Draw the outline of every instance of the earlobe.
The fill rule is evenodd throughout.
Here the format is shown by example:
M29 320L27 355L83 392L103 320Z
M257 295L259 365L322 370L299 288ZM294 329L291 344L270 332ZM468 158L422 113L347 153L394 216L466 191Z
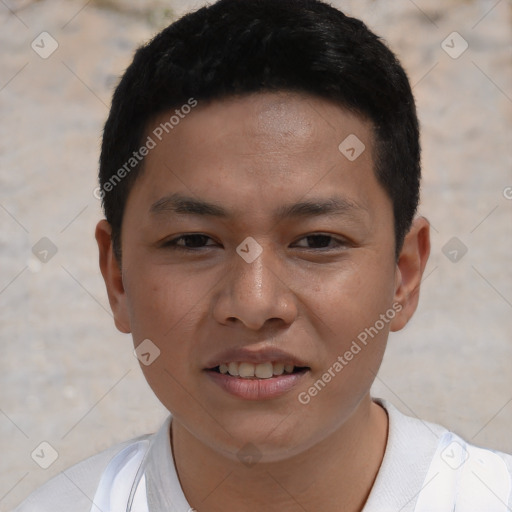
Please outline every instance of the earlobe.
M403 328L414 314L418 305L420 286L423 274L430 252L430 226L427 219L423 217L417 217L413 222L411 228L406 236L398 259L396 271L396 280L394 302L400 304L401 308L399 312L392 321L390 327L390 331L397 331Z
M123 285L122 274L117 261L114 255L111 237L111 225L104 219L98 222L95 232L95 237L98 244L99 254L99 265L106 287L109 301L114 317L114 321L117 328L120 332L127 333L131 332L128 312L127 310L125 289Z

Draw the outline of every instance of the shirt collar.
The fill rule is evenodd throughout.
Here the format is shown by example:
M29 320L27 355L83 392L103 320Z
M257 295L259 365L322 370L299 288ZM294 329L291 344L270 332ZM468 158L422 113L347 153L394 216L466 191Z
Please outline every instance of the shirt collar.
M438 425L405 415L386 400L373 397L373 401L380 405L386 410L389 420L388 437L384 456L373 486L362 512L412 512L440 438L446 429Z
M364 508L362 512L407 512L412 511L439 439L446 429L438 425L404 415L389 402L379 398L372 399L384 408L389 417L388 437L384 457ZM174 460L170 436L172 415L169 415L159 430L153 435L146 472L146 478L149 512L190 512L192 509L187 500L180 485Z
M170 429L172 418L171 414L165 421L159 430L155 433L149 450L150 450L146 472L146 482L149 512L188 512L192 509L187 500L180 485L174 461L170 436Z

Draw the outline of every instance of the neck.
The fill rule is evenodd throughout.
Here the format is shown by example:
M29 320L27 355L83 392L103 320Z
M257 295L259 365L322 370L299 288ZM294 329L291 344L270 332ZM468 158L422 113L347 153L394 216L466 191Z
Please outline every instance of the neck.
M291 458L277 462L259 463L249 466L226 458L205 445L173 419L172 426L172 445L175 462L182 489L190 505L199 512L218 512L235 509L240 512L253 512L262 509L271 512L287 512L319 510L326 512L360 512L369 495L382 461L387 443L388 419L386 412L367 395L361 402L350 418L336 431L312 447Z

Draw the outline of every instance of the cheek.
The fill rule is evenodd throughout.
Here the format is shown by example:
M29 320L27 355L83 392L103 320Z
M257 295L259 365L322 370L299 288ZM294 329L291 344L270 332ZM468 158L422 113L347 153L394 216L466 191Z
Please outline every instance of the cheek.
M173 272L164 266L155 266L149 267L138 266L136 274L130 276L125 286L134 342L147 338L158 340L158 344L165 348L168 339L172 339L177 331L184 330L194 315L194 307L200 305L202 297L205 293L204 288L195 286L195 281L188 279L181 273Z
M304 390L311 398L322 395L318 403L334 405L346 400L357 401L369 390L382 360L391 323L397 312L392 307L394 278L387 269L374 263L359 266L355 265L324 280L311 287L308 302L315 314L310 317L317 331L314 341L322 345L314 347L315 352L322 355L313 380L318 383L314 389Z
M317 318L319 327L327 335L326 339L337 340L333 343L341 348L350 340L357 337L360 332L373 325L391 307L394 294L394 277L391 265L387 268L375 261L370 260L366 262L362 257L360 263L354 263L341 270L324 276L309 289L307 302L316 314L312 318Z
M155 344L159 352L158 358L149 366L141 366L147 380L158 396L164 395L163 400L172 403L179 398L179 383L190 382L190 376L197 372L197 328L204 320L208 291L213 283L209 284L208 280L195 278L183 271L179 272L169 266L148 265L136 267L139 272L128 281L126 290L129 300L133 341L136 346L144 340L148 339Z
M200 319L200 312L204 305L203 299L206 293L207 287L195 286L195 282L181 273L170 271L168 267L160 266L145 267L138 266L137 276L130 280L126 290L129 297L133 341L136 346L144 340L149 339L155 345L158 355L150 365L140 364L145 378L155 394L164 406L173 411L190 407L191 393L194 389L191 383L191 375L199 370L193 365L196 348L193 343L195 330Z

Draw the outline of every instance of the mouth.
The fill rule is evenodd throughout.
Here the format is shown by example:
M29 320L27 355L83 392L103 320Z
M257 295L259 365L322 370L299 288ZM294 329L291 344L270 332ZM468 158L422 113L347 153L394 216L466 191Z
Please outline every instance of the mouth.
M204 369L204 373L215 387L237 399L248 400L267 400L280 398L285 399L286 396L292 396L291 391L304 384L312 372L312 368L306 364L307 359L303 359L296 355L274 347L264 346L260 344L228 349L206 362Z
M204 370L210 381L232 396L244 400L265 400L274 399L288 394L301 383L310 370L307 366L294 365L289 362L277 361L271 361L254 363L243 361L230 361Z
M306 366L297 366L289 363L269 361L255 364L250 362L240 362L230 361L208 369L206 370L230 377L250 380L269 379L283 375L302 374L311 369Z

